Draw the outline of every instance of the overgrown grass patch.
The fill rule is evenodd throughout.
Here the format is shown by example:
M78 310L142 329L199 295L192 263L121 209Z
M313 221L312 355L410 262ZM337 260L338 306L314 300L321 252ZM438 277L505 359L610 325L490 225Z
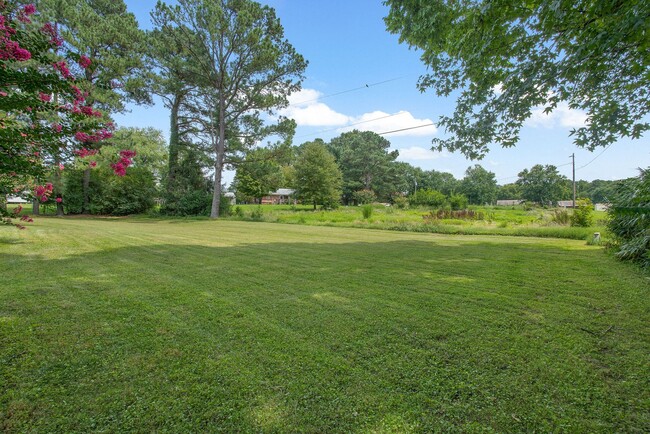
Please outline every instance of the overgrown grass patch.
M432 209L422 208L400 209L393 207L387 207L379 204L373 206L370 218L364 218L362 207L350 206L332 210L321 210L313 211L311 207L299 205L268 205L262 206L263 216L255 221L311 225L317 225L435 233L450 234L497 235L551 237L586 240L590 239L594 232L607 233L604 224L605 213L599 212L595 213L597 220L594 226L587 228L577 228L566 225L558 224L554 219L556 210L537 208L527 210L522 207L473 207L467 213L481 218L463 219L453 216L431 219ZM242 216L249 210L256 209L257 205L239 205L242 215L230 217L234 220L251 220ZM439 211L432 211L438 215Z
M632 267L617 262L597 248L570 240L471 236L467 237L229 221L128 219L39 219L26 232L0 226L0 260L3 286L0 292L0 427L7 432L167 431L280 432L438 432L442 431L553 432L644 432L650 429L648 368L650 309L647 278Z

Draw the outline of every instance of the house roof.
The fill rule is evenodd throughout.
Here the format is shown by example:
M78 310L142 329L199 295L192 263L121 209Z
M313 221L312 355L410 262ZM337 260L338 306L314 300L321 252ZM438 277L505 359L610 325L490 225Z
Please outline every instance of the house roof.
M270 193L270 195L274 195L289 196L293 194L294 194L295 190L293 189L284 188L280 188L275 192Z

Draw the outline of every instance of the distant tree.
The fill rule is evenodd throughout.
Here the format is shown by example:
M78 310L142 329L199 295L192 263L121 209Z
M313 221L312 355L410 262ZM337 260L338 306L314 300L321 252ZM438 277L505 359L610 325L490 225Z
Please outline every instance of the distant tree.
M295 188L297 197L302 200L308 203L312 203L315 210L318 204L334 204L339 202L341 195L342 174L333 156L322 141L319 139L312 142L307 142L300 147L300 152L294 165L295 173Z
M578 197L587 197L594 203L608 203L615 194L617 183L617 181L609 181L597 179L591 182L585 182L585 184L578 183Z
M650 111L649 93L643 90L650 88L647 21L650 14L650 3L646 0L568 0L523 2L516 0L491 1L401 0L385 0L390 9L385 21L389 32L400 34L400 41L422 50L421 58L431 71L420 78L418 86L423 91L432 87L438 95L447 96L454 92L461 91L452 116L443 116L439 124L447 130L449 136L433 140L435 149L459 150L470 158L483 158L492 143L507 147L517 144L520 129L534 107L542 107L549 113L561 105L585 111L589 120L585 126L572 131L576 145L592 150L612 143L622 137L639 138L650 127L647 115Z
M496 199L498 189L495 174L488 171L478 164L465 170L465 176L461 182L461 191L467 198L470 204L482 205L487 204L492 204Z
M196 90L192 92L188 105L191 109L192 120L199 129L199 136L210 147L214 163L213 197L210 216L215 219L219 216L223 169L243 152L254 147L266 138L277 137L279 142L290 142L295 128L295 121L277 115L276 110L288 105L287 96L299 89L307 63L284 38L284 31L272 8L250 0L179 0L175 6L163 5L156 9L161 21L174 28L187 30L170 33L177 44L187 49L190 55L188 60L196 64L199 70Z
M353 131L344 133L330 141L328 148L335 158L343 174L343 197L346 204L354 201L354 193L361 190L372 190L380 200L386 200L399 186L398 168L395 161L399 154L397 150L389 151L390 142L374 132L353 130Z
M498 187L497 192L497 200L517 200L521 199L521 189L519 184L515 183L510 183Z
M246 160L238 164L235 179L238 195L255 198L260 204L262 197L283 186L284 181L282 168L275 157L277 156L272 150L265 148L258 148L251 151L247 154Z
M161 180L167 167L167 148L165 140L161 131L151 127L142 128L134 127L122 127L115 130L112 138L106 141L100 153L96 158L96 161L100 162L106 158L119 153L120 151L130 149L137 149L136 155L132 159L132 163L133 167L142 168L149 172L158 184Z
M550 165L535 165L530 170L526 169L519 173L519 178L516 183L521 189L521 198L527 201L534 202L543 205L549 205L562 199L566 191L565 184L569 180L564 176L559 174L556 166Z

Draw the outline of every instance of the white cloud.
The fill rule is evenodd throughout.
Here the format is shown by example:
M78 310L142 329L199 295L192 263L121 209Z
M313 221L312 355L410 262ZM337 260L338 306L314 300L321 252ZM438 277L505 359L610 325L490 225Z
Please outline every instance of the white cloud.
M315 89L304 89L291 95L288 99L290 106L280 111L281 115L294 119L299 126L339 126L349 123L351 118L343 114L337 112L325 104L317 101L323 94Z
M445 152L435 152L429 149L424 148L422 147L414 146L412 147L399 149L399 155L398 160L403 161L416 161L435 160L441 158L445 158L449 157L449 154Z
M499 96L503 94L503 87L502 83L496 84L498 85L493 86L492 90L495 94L495 95Z
M431 136L437 134L437 128L433 125L433 121L429 119L418 119L406 110L391 114L381 111L368 112L359 116L351 116L335 111L326 104L318 101L324 95L315 89L303 89L289 96L289 107L282 110L278 114L294 119L299 126L321 127L341 127L338 132L346 132L355 129L379 133L394 132L386 135L391 137L404 136Z
M526 124L533 127L554 128L558 126L570 128L579 128L587 125L587 117L586 113L580 110L570 108L566 102L562 102L550 113L545 113L543 107L536 107L531 112L531 117L527 120Z
M391 131L396 131L385 136L429 136L437 134L437 130L431 119L417 119L410 113L406 111L401 111L392 115L381 111L374 111L362 115L353 119L352 125L342 128L340 131L344 132L356 129L363 131L371 131L377 133L385 133Z

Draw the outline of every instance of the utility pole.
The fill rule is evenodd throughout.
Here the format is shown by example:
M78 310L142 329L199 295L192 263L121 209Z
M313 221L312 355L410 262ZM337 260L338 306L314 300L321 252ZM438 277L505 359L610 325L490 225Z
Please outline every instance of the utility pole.
M572 160L572 164L573 192L573 209L577 208L576 207L576 190L575 171L575 155L573 152L571 156Z

